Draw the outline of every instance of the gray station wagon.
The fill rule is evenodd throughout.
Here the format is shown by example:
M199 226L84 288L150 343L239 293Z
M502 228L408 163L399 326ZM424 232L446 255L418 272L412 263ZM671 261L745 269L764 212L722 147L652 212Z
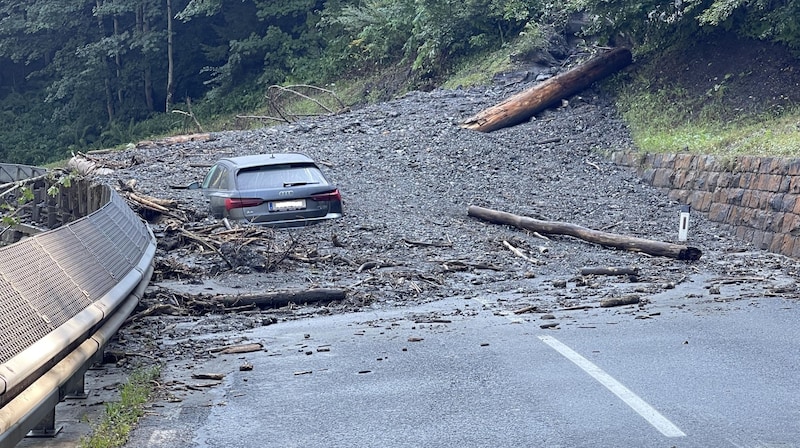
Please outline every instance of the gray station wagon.
M212 166L199 187L209 201L210 211L215 218L243 221L255 224L273 226L302 226L342 216L342 200L339 190L325 178L318 165L310 158L302 154L282 153L241 156L221 159Z

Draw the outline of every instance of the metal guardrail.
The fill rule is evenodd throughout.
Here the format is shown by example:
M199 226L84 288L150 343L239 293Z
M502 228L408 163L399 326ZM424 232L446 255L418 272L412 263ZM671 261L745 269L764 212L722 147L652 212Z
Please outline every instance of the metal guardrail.
M83 375L91 364L101 359L103 349L135 307L150 279L155 251L155 237L149 228L109 186L100 189L103 201L91 201L99 204L98 210L88 210L88 215L49 231L0 249L0 448L13 447L32 430L44 433L55 430L55 405L69 394L83 394ZM97 186L79 182L68 188L82 191L65 193L67 197L97 197ZM36 170L0 164L0 175L40 176ZM74 216L74 201L63 201L66 215Z
M47 170L45 168L14 164L6 164L0 163L0 184L10 183L25 179L28 179L46 174Z

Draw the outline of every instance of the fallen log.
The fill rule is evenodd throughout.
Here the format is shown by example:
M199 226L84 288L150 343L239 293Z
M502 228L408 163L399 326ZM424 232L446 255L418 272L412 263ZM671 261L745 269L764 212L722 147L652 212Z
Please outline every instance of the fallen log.
M606 77L629 65L632 61L632 56L630 50L623 48L617 48L602 54L575 68L547 80L511 97L500 103L484 110L462 122L461 127L484 132L488 132L522 123L534 115L561 100L569 97L584 89L594 82Z
M638 268L634 267L607 267L590 267L580 269L580 274L584 276L589 275L604 275L611 276L634 275L638 275Z
M569 223L552 221L544 221L471 205L468 209L469 216L500 224L510 225L530 231L548 234L557 234L571 236L586 241L606 246L653 255L692 261L700 259L703 251L694 247L614 234L595 230Z
M190 142L206 142L215 140L215 137L209 133L195 133L193 134L187 134L168 137L156 141L148 140L141 141L136 144L136 148L159 146L166 146Z
M294 303L298 304L328 302L346 299L346 291L343 289L329 288L313 288L313 289L290 291L281 291L258 293L252 293L230 296L219 296L215 299L227 307L236 306L254 305L263 308L275 308L288 305L290 303Z
M628 295L620 297L605 299L600 301L600 307L607 308L620 306L631 305L640 303L640 298L635 295Z
M248 343L246 344L232 345L214 348L209 351L213 353L224 354L240 354L254 352L263 350L263 344L259 343Z

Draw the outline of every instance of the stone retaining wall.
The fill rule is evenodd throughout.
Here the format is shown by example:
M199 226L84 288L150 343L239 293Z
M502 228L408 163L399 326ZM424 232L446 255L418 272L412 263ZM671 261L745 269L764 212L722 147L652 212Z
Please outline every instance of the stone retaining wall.
M753 244L757 248L795 257L800 257L800 203L800 159L744 156L728 159L722 159L714 156L691 154L645 154L634 152L615 152L610 157L616 164L632 168L649 184L666 190L671 199L690 205L692 209L704 213L710 220L730 225L736 236Z

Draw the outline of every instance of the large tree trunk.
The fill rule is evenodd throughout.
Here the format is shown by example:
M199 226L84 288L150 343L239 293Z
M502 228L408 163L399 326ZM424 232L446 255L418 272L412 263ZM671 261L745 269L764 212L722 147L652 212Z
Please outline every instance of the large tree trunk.
M121 57L119 52L117 52L114 59L115 63L116 73L117 99L118 107L122 108L123 101L124 99L123 95L123 91L122 68ZM114 16L113 21L114 35L117 39L120 33L119 30L119 21L118 17Z
M106 103L106 109L109 123L114 122L114 106L111 82L109 78L110 74L108 70L108 58L103 59L106 69L106 73L104 73L104 80ZM106 36L103 24L102 17L98 14L97 20L100 31L103 36ZM96 0L96 5L98 9L102 6L100 0Z
M142 60L144 65L143 72L143 80L144 98L148 112L153 112L155 109L153 94L152 72L151 65L148 54L143 51L142 54ZM150 33L150 28L148 19L145 16L144 6L140 5L137 10L136 16L137 28L141 34L145 36Z
M171 110L173 102L174 88L174 58L173 54L174 50L173 24L172 11L172 5L171 0L166 0L167 14L167 46L168 67L165 112L169 113Z
M614 73L630 64L632 59L631 52L624 48L617 48L594 58L587 62L569 71L549 79L507 99L501 103L486 109L462 123L462 127L483 132L489 132L524 122L534 115L562 99L569 97L584 89L594 82Z
M605 246L683 260L699 260L703 252L698 248L614 234L590 229L569 223L539 220L476 206L469 206L467 215L495 223L510 225L527 230L541 233L566 235Z

